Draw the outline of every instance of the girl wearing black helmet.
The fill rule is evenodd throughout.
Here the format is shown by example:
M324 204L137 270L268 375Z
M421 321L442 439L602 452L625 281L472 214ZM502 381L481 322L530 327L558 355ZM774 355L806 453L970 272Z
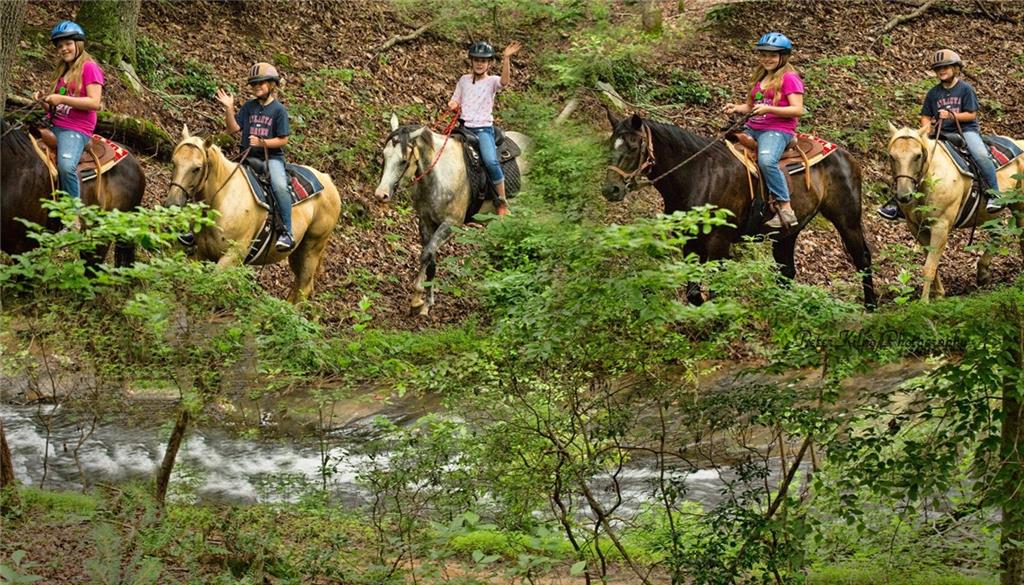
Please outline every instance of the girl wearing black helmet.
M510 43L502 53L501 76L487 75L488 70L495 53L490 44L483 42L474 42L469 49L469 55L472 65L472 72L461 77L448 104L449 109L455 112L461 111L461 115L465 128L477 136L482 160L498 196L496 210L499 215L506 215L508 211L503 173L498 158L493 127L493 107L495 94L510 83L510 57L520 50L521 44L517 42Z
M101 106L104 77L102 70L84 47L85 31L76 23L64 20L52 28L50 38L55 47L59 60L53 92L45 96L40 92L35 92L34 97L50 107L49 115L57 142L57 171L61 190L76 200L80 199L81 192L77 170L83 151L91 139L97 123L97 112Z
M266 165L276 203L276 207L284 229L276 241L275 247L278 252L287 252L295 246L292 228L292 205L285 168L284 148L287 144L290 131L287 109L273 97L280 80L280 75L274 66L260 61L250 68L248 82L254 98L244 103L236 114L234 107L234 97L221 89L217 90L216 98L225 108L225 126L230 133L239 133L241 137L241 150L250 149L250 155L245 162L254 168L261 169Z
M799 223L791 205L789 189L786 176L779 167L779 161L789 142L793 139L799 119L805 112L803 102L804 85L797 71L788 61L793 46L791 41L782 33L773 32L762 35L755 48L758 55L759 64L751 78L751 86L746 103L725 105L725 113L752 114L743 131L758 141L758 165L768 189L778 203L778 214L767 223L768 227L779 229L784 225L791 227Z

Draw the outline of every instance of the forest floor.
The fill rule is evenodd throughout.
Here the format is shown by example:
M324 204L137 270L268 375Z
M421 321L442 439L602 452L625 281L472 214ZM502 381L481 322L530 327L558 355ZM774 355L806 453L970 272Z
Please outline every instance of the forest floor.
M105 109L151 120L176 137L184 124L202 136L222 132L223 110L212 97L214 87L228 86L244 99L244 75L254 59L274 61L287 79L280 97L291 112L294 134L291 159L330 172L344 199L343 215L330 244L314 302L315 312L327 327L346 327L359 298L370 297L375 325L390 328L420 328L460 322L476 305L471 297L443 293L429 319L411 319L405 312L420 248L414 216L405 195L388 207L378 206L371 195L379 177L379 150L392 110L404 121L436 122L464 65L464 40L475 34L489 35L499 47L516 38L525 48L515 59L512 92L522 92L546 72L536 56L545 51L567 51L587 38L587 19L557 36L532 30L432 31L378 54L376 48L394 35L406 34L422 22L400 3L314 1L229 3L210 0L190 3L144 2L140 19L140 68L150 70L149 89L141 96L132 94L115 75L108 74ZM725 102L742 100L751 62L748 46L765 30L783 30L798 42L794 61L807 81L810 112L800 127L848 147L865 168L864 226L874 252L876 285L885 301L900 272L921 265L924 256L902 224L885 222L874 214L888 180L882 152L887 123L914 124L920 98L932 82L926 63L932 49L955 46L967 60L967 76L982 98L986 132L1024 136L1021 93L1024 35L1017 13L981 13L974 4L939 10L896 28L888 37L873 41L871 34L903 9L881 2L774 2L770 11L760 2L690 1L681 14L678 1L664 1L665 39L641 58L654 84L670 84L682 74L710 91L706 103L662 104L659 115L706 135L717 135ZM25 95L49 85L53 60L44 33L56 19L74 17L75 3L45 1L30 3L21 57L13 73L12 92ZM797 249L798 280L835 289L856 290L856 279L833 227L817 219L801 237ZM960 295L974 291L974 263L979 253L964 250L970 234L962 230L952 237L943 258L942 273L949 294ZM595 195L593 204L617 223L659 212L661 202L651 188L616 208ZM170 180L170 166L141 154L149 181L145 204L160 203ZM284 264L254 269L260 282L275 295L284 297L292 277ZM996 283L1010 279L1023 268L1020 255L999 256L992 267ZM595 98L587 97L576 114L604 130L606 123ZM615 4L610 19L620 25L637 26L639 18L633 5ZM456 242L444 253L458 256L471 252Z

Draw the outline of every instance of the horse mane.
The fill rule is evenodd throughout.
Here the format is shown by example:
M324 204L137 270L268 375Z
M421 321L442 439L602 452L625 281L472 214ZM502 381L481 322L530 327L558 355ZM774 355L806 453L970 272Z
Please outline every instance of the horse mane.
M712 141L717 142L705 151L703 155L710 156L729 155L725 146L718 140L707 138L676 125L658 122L648 119L644 119L644 123L651 129L652 136L656 136L660 140L669 144L681 146L684 153L693 153L708 146Z
M905 138L914 140L920 143L924 149L928 147L927 142L924 138L920 136L919 132L909 127L903 127L898 129L893 133L891 135L887 146L890 148L895 140Z
M5 120L0 125L0 134L2 134L2 147L9 148L15 153L20 155L33 150L27 134L19 127L13 126Z

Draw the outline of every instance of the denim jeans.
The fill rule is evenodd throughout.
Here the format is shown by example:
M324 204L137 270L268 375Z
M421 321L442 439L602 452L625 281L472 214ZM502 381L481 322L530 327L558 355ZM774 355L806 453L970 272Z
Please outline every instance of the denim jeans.
M278 213L284 227L289 235L294 235L292 229L292 208L291 197L288 187L288 180L285 168L285 162L283 158L269 158L264 166L264 158L248 157L245 163L258 172L263 172L265 165L270 178L272 192L275 199Z
M963 135L965 139L968 150L978 166L981 174L987 183L989 188L999 192L995 165L991 157L988 147L984 144L980 133L976 131L964 131Z
M490 127L472 128L467 128L479 139L479 149L482 161L487 171L492 183L496 185L504 181L504 177L502 169L498 160L498 156L496 148L494 129Z
M746 127L743 131L758 141L758 166L769 191L778 201L783 202L791 200L786 175L779 167L779 161L793 135L778 130L756 130Z
M91 138L77 131L54 126L53 131L56 137L57 147L57 168L60 188L74 199L81 199L81 190L77 168L84 150Z

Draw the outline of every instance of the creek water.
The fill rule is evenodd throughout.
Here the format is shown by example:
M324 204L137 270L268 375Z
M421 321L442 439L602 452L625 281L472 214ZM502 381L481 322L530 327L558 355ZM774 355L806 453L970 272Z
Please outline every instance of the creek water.
M53 489L80 490L84 484L115 483L152 477L163 456L173 414L169 412L129 421L116 419L98 424L84 441L80 417L49 404L0 402L0 414L12 453L15 474L22 483ZM220 427L192 428L178 456L171 485L189 485L192 497L209 502L251 503L296 499L303 489L321 485L322 453L316 438L248 439ZM361 412L338 423L330 432L329 460L332 473L327 487L344 503L357 504L366 501L367 493L357 481L357 475L369 462L362 448L372 434L370 420L381 415L401 424L440 407L436 402L410 402L391 404L387 409ZM658 470L641 459L627 465L618 478L624 499L620 512L627 513L649 501ZM725 483L735 478L731 470L700 469L686 474L687 497L710 508L722 500ZM873 371L871 384L895 384L921 372L918 367ZM593 486L606 502L614 500L608 479L595 479ZM710 386L730 384L729 376L719 376ZM779 478L778 470L768 483L775 484Z

